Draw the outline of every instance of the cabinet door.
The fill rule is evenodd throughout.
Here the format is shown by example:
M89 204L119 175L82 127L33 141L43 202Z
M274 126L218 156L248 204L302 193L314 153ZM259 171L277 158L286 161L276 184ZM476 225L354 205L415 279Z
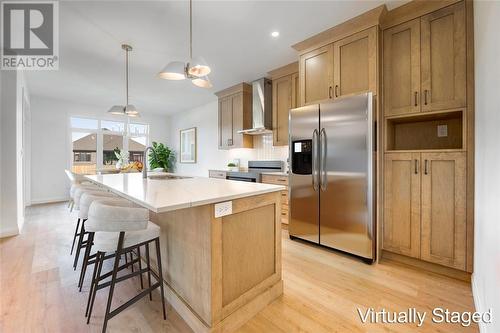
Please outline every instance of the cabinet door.
M404 23L384 31L383 43L384 47L383 63L384 81L383 85L384 89L384 114L387 116L397 114L414 113L420 111L420 18Z
M422 177L422 231L421 258L424 260L458 269L465 270L466 246L466 205L465 201L466 189L465 153L422 153L423 168Z
M384 213L383 236L383 248L389 251L417 258L420 256L420 164L420 153L389 153L385 155L384 188Z
M243 93L239 93L231 96L232 110L232 143L229 148L238 148L242 147L243 135L237 132L243 130Z
M301 104L302 106L323 101L332 97L333 81L333 44L330 44L302 55L301 54L299 63L300 81L300 92Z
M377 26L355 34L334 43L334 98L369 91L376 95L377 77L376 79L377 65Z
M233 125L232 97L230 96L219 99L219 149L228 149L232 145L233 137Z
M292 108L296 108L301 106L300 101L299 79L299 77L298 73L297 73L294 74L292 74Z
M429 111L461 107L465 107L466 91L466 62L465 3L461 2L455 5L444 8L421 18L421 47L422 57L421 61L422 91L422 111Z
M289 111L292 107L292 75L288 75L273 81L273 145L276 146L288 145L288 117Z

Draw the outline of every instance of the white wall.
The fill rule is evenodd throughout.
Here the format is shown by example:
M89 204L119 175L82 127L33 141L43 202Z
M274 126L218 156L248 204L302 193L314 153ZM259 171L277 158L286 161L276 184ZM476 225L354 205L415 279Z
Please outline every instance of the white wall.
M65 101L45 98L38 96L31 96L31 140L32 144L31 151L31 200L33 204L56 201L66 200L68 196L69 183L63 169L69 168L71 155L71 134L69 126L69 117L77 116L105 118L110 120L127 119L120 116L106 115L107 107L72 103ZM150 127L150 139L168 144L168 116L148 115L141 112L141 117L136 120L142 123L148 123Z
M500 145L499 141L500 115L500 46L498 35L500 28L500 2L490 1L474 1L475 39L475 147L475 230L473 291L477 310L482 311L493 309L494 323L481 326L481 332L486 333L500 332L500 211L498 207L500 200L500 174L498 170L500 165Z
M19 71L3 71L1 78L1 117L0 149L2 158L0 162L1 179L0 210L0 237L4 237L18 234L22 229L24 221L23 170L23 145L22 141L23 135L22 91L25 90L28 101L29 95L24 79L23 73Z
M288 154L287 147L272 147L272 135L260 136L254 137L254 149L242 149L218 150L218 104L216 100L215 101L188 111L175 114L170 118L170 129L171 135L170 140L172 147L178 154L180 145L180 130L193 127L197 128L197 164L185 164L176 162L176 172L182 174L200 176L208 176L208 169L226 169L228 163L236 159L240 159L240 166L247 167L248 160L268 160L273 159L286 161Z

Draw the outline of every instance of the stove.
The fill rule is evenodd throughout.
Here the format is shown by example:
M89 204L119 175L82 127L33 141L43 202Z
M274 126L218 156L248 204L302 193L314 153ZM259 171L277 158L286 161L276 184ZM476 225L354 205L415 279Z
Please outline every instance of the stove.
M248 161L248 171L227 172L226 179L231 180L243 181L250 182L261 182L261 173L266 172L283 172L284 168L283 161Z

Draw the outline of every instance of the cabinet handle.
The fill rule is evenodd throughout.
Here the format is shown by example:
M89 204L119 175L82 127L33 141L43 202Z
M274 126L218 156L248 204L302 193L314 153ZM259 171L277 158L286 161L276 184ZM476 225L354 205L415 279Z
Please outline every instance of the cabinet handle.
M329 90L329 97L331 100L332 96L332 88L330 85Z
M340 86L336 85L335 88L335 97L338 97L338 87Z
M418 174L418 160L416 159L413 161L415 162L415 166L414 173L417 174Z
M424 105L427 105L428 103L427 99L428 95L428 90L426 90L428 89L424 90Z
M415 107L418 106L418 93L416 90L414 93L414 105Z
M427 159L425 160L424 173L426 175L428 175L428 161Z

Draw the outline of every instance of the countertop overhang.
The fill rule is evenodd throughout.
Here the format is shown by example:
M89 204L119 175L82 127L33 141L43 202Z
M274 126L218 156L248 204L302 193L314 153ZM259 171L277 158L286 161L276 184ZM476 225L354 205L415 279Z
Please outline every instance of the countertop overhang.
M164 212L209 204L284 190L285 186L257 183L242 182L211 178L193 177L178 179L142 179L142 173L120 173L121 174L86 175L85 178L94 183L105 187L111 191L144 207L156 213Z

